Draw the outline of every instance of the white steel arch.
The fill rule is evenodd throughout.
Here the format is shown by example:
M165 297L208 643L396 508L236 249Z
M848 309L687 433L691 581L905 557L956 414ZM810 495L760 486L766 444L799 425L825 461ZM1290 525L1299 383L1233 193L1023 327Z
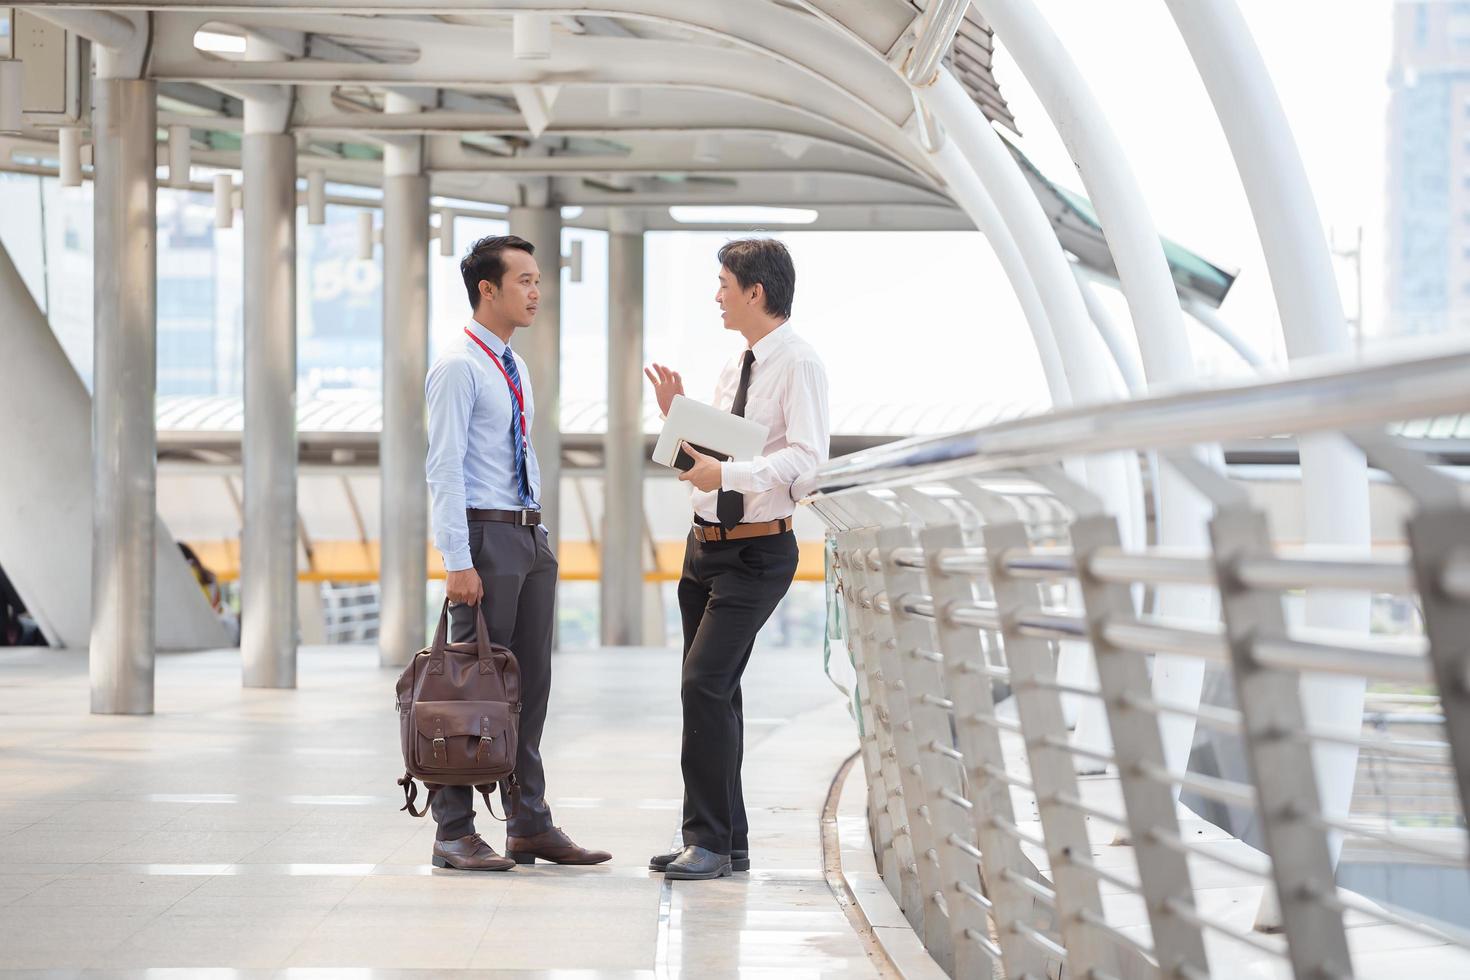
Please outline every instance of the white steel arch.
M1166 2L1198 68L1226 136L1243 183L1267 263L1290 360L1350 352L1352 348L1320 217L1296 143L1265 65L1237 5L1231 0L1203 4L1180 0ZM1312 547L1365 554L1370 548L1367 467L1363 452L1332 438L1308 437L1300 441L1305 541ZM1355 736L1361 727L1364 680L1307 676L1301 691L1308 725ZM1354 746L1318 746L1313 755L1323 807L1330 812L1347 812L1359 754ZM1369 626L1369 594L1306 592L1305 624L1367 633ZM1342 846L1340 834L1330 841L1334 864Z
M1193 377L1194 365L1178 295L1146 199L1102 108L1082 74L1039 10L1027 0L974 0L1027 77L1074 160L1111 251L1130 311L1146 381L1155 385L1183 384ZM1208 542L1206 524L1211 508L1172 468L1155 466L1158 542L1164 547L1202 547ZM1200 701L1205 665L1196 659L1160 654L1154 659L1154 695L1162 701L1196 707ZM1209 619L1216 605L1213 594L1204 589L1174 586L1160 588L1157 609L1161 615ZM1194 735L1194 719L1181 713L1162 717L1166 764L1182 772L1187 766ZM1200 454L1218 456L1218 449ZM1084 301L1090 292L1083 284Z

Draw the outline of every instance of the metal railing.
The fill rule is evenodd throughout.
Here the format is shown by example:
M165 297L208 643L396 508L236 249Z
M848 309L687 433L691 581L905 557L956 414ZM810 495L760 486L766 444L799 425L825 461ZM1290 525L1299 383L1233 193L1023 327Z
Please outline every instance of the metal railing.
M1454 973L1470 972L1470 934L1377 904L1334 885L1338 841L1346 834L1418 859L1464 867L1470 747L1470 517L1459 483L1384 434L1389 423L1470 410L1470 352L1240 387L1057 412L945 437L912 440L835 460L794 489L824 519L836 546L833 566L857 688L855 702L873 853L887 886L934 959L953 976L1188 977L1292 974L1299 977L1354 976L1352 929L1365 922L1410 932ZM1414 501L1401 556L1288 553L1272 541L1264 516L1243 488L1187 451L1195 444L1258 436L1328 434L1355 444ZM1123 451L1157 454L1212 504L1209 548L1193 553L1122 547L1118 523L1061 464L1089 455ZM1377 817L1324 811L1313 754L1326 745L1360 752L1382 771L1431 764L1449 770L1454 818L1430 835ZM1444 739L1318 729L1304 718L1301 678L1319 673L1418 686L1408 701L1443 728ZM1389 636L1288 626L1286 594L1317 589L1393 594L1419 603L1424 635ZM1246 781L1166 767L1161 721L1172 717L1241 741L1249 767ZM1231 678L1233 706L1156 699L1150 669L1159 654L1202 660ZM1139 613L1136 593L1161 586L1208 588L1218 598L1218 619L1183 622ZM1264 849L1232 839L1179 805L1180 794L1255 812ZM1112 744L1086 743L1069 731L1068 701L1102 703ZM1087 643L1095 683L1058 673L1059 648ZM1222 882L1261 896L1242 916L1213 897Z

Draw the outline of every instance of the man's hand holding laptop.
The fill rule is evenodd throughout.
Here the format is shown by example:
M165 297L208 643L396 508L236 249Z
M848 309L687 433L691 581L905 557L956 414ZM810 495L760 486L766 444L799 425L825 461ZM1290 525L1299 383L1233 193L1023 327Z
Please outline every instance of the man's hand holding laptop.
M707 492L717 490L721 487L723 474L721 461L698 451L687 440L680 443L682 448L694 461L694 465L680 474L679 481L692 483L698 490Z

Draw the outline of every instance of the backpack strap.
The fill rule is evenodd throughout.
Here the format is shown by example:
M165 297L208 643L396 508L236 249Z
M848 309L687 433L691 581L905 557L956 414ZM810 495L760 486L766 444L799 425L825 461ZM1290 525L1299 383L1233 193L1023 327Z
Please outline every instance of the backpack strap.
M407 811L414 817L422 817L428 813L438 792L438 787L430 787L426 784L427 795L422 810L416 809L414 805L417 799L417 787L411 775L406 772L404 776L395 782L404 789L405 803L399 811Z
M496 787L497 783L490 783L474 786L475 790L479 792L484 800L487 811L492 818L500 822L505 822L507 818L503 818L496 815L490 794Z
M482 784L474 787L483 797L489 816L501 822L505 822L516 815L519 807L520 795L520 785L513 772L502 787L505 791L508 804L505 818L496 816L490 792L496 788L497 783Z

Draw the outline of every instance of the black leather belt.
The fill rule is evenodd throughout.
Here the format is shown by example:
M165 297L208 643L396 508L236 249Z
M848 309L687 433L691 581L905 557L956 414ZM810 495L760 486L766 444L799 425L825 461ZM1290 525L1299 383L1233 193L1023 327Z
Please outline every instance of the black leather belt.
M541 512L537 510L513 510L479 509L469 508L466 512L468 521L490 521L513 524L520 526L537 526L541 524Z

